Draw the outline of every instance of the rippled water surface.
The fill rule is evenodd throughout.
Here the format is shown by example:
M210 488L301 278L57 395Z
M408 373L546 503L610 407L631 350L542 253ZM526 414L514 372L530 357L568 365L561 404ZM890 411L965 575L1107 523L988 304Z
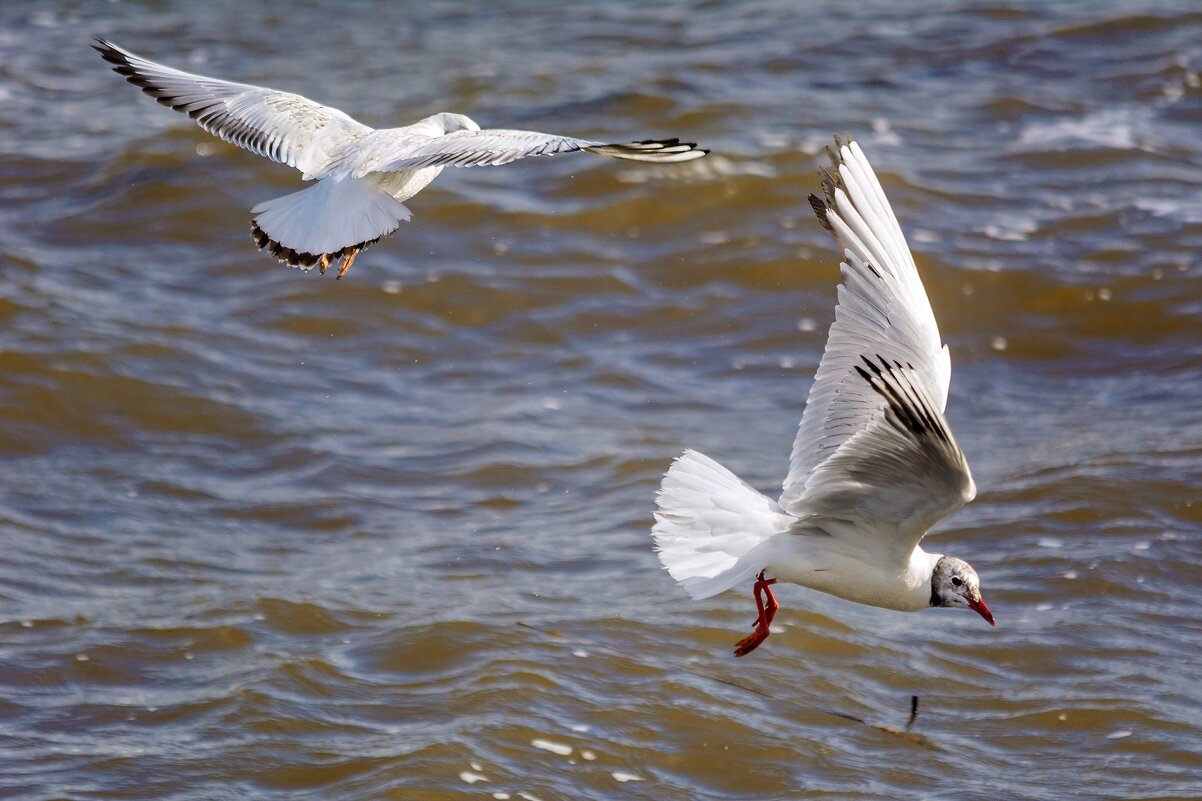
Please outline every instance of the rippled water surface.
M0 796L16 799L739 799L1202 798L1202 543L1202 266L1202 9L1195 4L783 2L672 4L3 3L0 20ZM999 627L947 610L908 614L869 609L795 588L782 588L781 632L746 660L729 655L755 614L749 590L694 603L662 572L648 544L654 491L668 462L686 446L706 451L767 492L778 485L833 308L838 259L805 202L831 132L855 134L875 164L913 246L955 365L948 412L981 492L929 539L977 566ZM286 269L252 247L249 208L300 186L297 174L219 142L123 83L87 45L94 34L178 67L304 93L382 127L453 109L491 126L524 127L605 139L682 135L715 150L701 163L658 169L577 155L448 173L410 203L415 219L363 255L343 282ZM912 694L922 699L912 731L904 732Z

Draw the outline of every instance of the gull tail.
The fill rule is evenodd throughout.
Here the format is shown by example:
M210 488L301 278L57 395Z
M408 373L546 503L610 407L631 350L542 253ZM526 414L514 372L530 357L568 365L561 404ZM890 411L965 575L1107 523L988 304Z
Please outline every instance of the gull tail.
M267 201L253 208L252 234L260 248L266 248L283 262L306 270L317 264L325 265L341 257L353 254L395 231L402 221L408 221L411 215L408 209L389 194L369 182L346 176L327 176L304 190Z
M708 154L710 150L698 148L695 143L683 142L676 138L662 140L646 140L623 144L609 144L586 147L587 151L611 158L648 162L671 163L689 161L700 158Z
M660 560L671 576L681 584L692 597L699 599L710 597L744 582L764 567L767 563L758 547L778 534L788 530L795 519L782 512L776 502L759 493L718 463L696 451L688 450L674 461L664 478L657 494L658 509L652 533Z

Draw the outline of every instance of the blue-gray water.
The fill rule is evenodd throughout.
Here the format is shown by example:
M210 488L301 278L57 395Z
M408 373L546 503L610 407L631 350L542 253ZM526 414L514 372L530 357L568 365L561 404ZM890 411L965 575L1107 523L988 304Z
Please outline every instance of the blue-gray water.
M1202 300L1202 10L1194 4L783 2L666 4L6 3L0 10L0 797L19 799L963 799L1202 798L1202 543ZM745 660L728 653L755 615L749 590L694 603L662 572L648 546L653 493L668 462L686 446L709 453L767 492L778 485L833 308L837 255L805 203L832 132L855 134L877 168L914 249L954 364L949 416L981 490L977 501L943 523L928 546L972 561L1000 625L948 610L895 614L783 587L782 632ZM298 174L219 142L125 84L87 45L94 34L183 69L299 92L382 127L453 109L488 124L611 139L684 136L715 151L692 167L654 169L577 155L446 174L409 204L415 219L363 255L341 283L287 269L252 247L249 208L300 186ZM912 738L877 727L904 727L912 694L922 698Z

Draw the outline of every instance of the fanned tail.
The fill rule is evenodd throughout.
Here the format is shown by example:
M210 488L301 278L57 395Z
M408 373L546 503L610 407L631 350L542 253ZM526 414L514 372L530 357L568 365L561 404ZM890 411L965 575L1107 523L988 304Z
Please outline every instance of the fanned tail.
M283 262L306 270L317 264L325 265L344 256L351 255L395 231L400 222L410 220L411 214L406 207L386 192L368 182L348 177L326 177L306 189L261 203L253 209L252 234L260 248L266 248Z
M783 513L775 502L755 490L718 463L696 451L688 450L674 461L664 478L657 496L658 511L652 533L660 560L669 573L695 598L706 598L742 583L764 567L756 548L777 534L788 530L794 519Z

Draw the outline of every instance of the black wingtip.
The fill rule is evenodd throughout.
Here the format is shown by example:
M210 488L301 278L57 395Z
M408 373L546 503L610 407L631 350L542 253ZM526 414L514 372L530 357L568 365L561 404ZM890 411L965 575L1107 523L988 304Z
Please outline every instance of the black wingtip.
M832 227L828 217L829 209L825 201L812 193L808 197L810 204L820 223L826 230L830 231Z
M107 60L114 63L118 61L124 62L124 59L119 49L112 43L102 37L96 36L89 45L103 56Z
M96 50L105 61L113 66L114 71L129 79L131 83L144 87L144 85L136 83L132 78L136 73L125 52L112 43L100 37L96 37L91 44L92 48Z
M677 138L667 139L647 139L622 143L611 143L596 145L586 145L580 148L607 157L647 162L674 163L689 161L703 157L709 153L708 149L698 148L696 142L684 142Z

